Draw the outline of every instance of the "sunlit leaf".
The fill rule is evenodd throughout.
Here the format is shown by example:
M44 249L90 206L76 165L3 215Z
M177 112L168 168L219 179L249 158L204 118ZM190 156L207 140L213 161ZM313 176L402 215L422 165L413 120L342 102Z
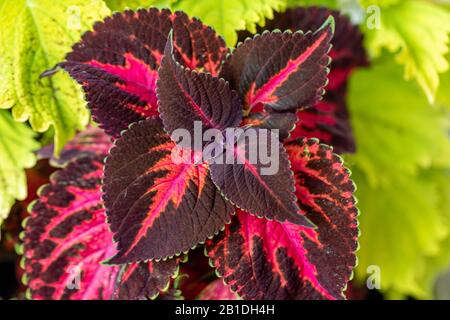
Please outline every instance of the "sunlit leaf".
M243 131L236 144L227 144L225 152L216 158L211 159L209 166L212 180L228 201L251 214L261 218L274 219L280 222L289 221L293 223L308 227L314 226L302 213L296 202L295 192L295 184L288 155L276 136L265 130L251 128ZM265 150L268 161L262 159L258 150Z
M71 163L64 169L57 172L51 179L50 184L43 187L39 192L39 199L31 208L31 216L26 224L24 244L25 272L31 299L73 299L77 300L104 299L110 299L114 291L114 284L120 267L114 266L100 265L100 263L113 255L116 251L106 220L105 211L102 204L100 188L103 171L103 156L96 156L80 158Z
M170 4L177 0L105 0L105 2L109 8L113 11L122 11L126 9L130 9L135 10L141 8L148 8L152 6L159 7L157 8L169 7Z
M448 258L448 246L445 242L450 231L450 224L445 212L446 206L440 203L439 197L443 190L438 179L422 174L431 168L442 172L450 167L449 158L450 142L448 138L449 122L448 113L441 105L431 109L427 101L414 82L405 82L402 78L402 69L387 58L375 62L372 69L357 71L351 79L349 94L349 105L356 138L358 152L354 155L345 157L354 173L353 178L358 186L357 196L362 214L360 218L362 234L360 239L361 249L358 253L359 265L356 271L357 278L362 281L372 272L373 266L381 268L381 290L390 294L413 295L419 297L429 297L430 283L435 276L436 264L427 262Z
M55 153L59 152L67 141L71 139L77 129L82 129L89 120L89 114L79 88L67 75L59 74L52 78L39 78L40 74L62 60L74 42L76 42L84 31L89 30L94 22L109 14L109 10L103 2L98 0L80 0L32 1L21 0L17 1L0 1L0 15L2 19L2 31L0 35L0 109L13 108L12 112L15 119L21 121L29 120L34 130L43 132L53 125L55 132Z
M374 6L383 7L381 8L392 6L390 5L394 5L402 1L403 0L356 0L364 7L368 7L372 5ZM408 1L410 0L406 0Z
M308 107L313 105L323 96L323 89L327 82L328 66L330 59L327 54L331 47L330 43L334 30L334 19L331 15L323 23L322 27L312 32L266 32L252 39L248 38L235 49L224 65L222 75L239 94L244 104L244 115L254 109L262 109L277 111L290 111Z
M353 195L355 188L349 177L349 171L342 166L341 159L333 153L330 147L320 144L315 140L304 140L286 145L295 176L298 204L304 213L318 228L312 229L287 222L281 223L255 217L239 209L231 225L227 226L223 234L207 242L208 253L217 270L227 284L243 298L249 299L343 299L342 293L349 279L356 261L355 252L357 246L358 228L356 218L358 212L355 206Z
M40 146L34 139L35 135L26 125L14 121L8 111L0 110L0 228L3 221L7 217L12 206L16 200L24 200L27 195L27 186L25 173L24 169L32 167L36 161L36 157L32 152Z
M211 180L206 165L191 163L174 163L171 153L175 146L163 129L159 120L148 119L131 126L116 143L115 147L111 150L105 165L104 198L109 222L115 239L118 243L118 254L109 261L113 263L123 263L165 258L169 256L179 255L216 234L229 221L234 210L221 196Z
M273 20L267 21L264 28L258 28L258 32L263 32L263 29L271 30L275 29L297 31L317 30L328 16L332 15L335 20L335 31L331 41L332 47L329 53L332 59L330 66L329 81L325 88L326 92L322 101L317 102L314 106L297 112L298 120L295 128L290 135L291 140L303 137L318 138L321 142L332 145L336 153L355 152L355 144L347 107L347 81L355 68L369 65L363 43L363 38L358 26L352 24L349 18L338 11L328 9L324 7L299 7L290 9L284 12L275 14ZM241 40L250 35L242 33Z
M445 55L448 51L450 28L450 13L437 5L427 1L408 0L399 2L383 8L377 17L374 13L369 19L379 19L379 29L375 20L372 27L366 27L367 45L373 55L379 56L384 47L396 55L396 60L405 67L404 75L406 79L415 79L423 89L429 101L433 103L439 84L439 74L448 70L449 65Z
M158 72L169 32L173 28L174 52L179 62L191 69L200 69L215 75L219 72L222 60L227 52L224 41L211 28L204 25L198 20L190 18L182 12L172 13L168 10L160 10L153 8L148 10L130 11L115 14L104 21L95 25L93 32L86 33L60 65L83 86L94 119L109 134L116 138L132 123L150 117L158 116L156 86Z
M445 207L439 204L439 186L433 178L424 178L419 175L402 174L398 172L383 173L386 181L376 186L370 186L366 176L353 167L353 177L358 186L357 196L361 212L360 225L362 232L360 238L361 249L358 253L359 264L355 271L358 280L363 281L374 272L380 270L381 291L390 294L401 294L400 297L410 295L422 298L430 297L430 282L436 275L436 271L430 266L428 271L428 260L448 259L448 246L444 242L450 233L450 224L444 213Z
M250 0L219 0L215 1L207 0L182 0L172 5L173 9L182 10L186 12L192 16L201 17L205 23L212 26L220 35L224 36L229 46L234 46L237 40L236 31L247 29L254 32L257 24L263 25L266 18L272 18L274 11L281 11L285 6L285 1L281 0L260 0L256 1Z
M231 291L229 286L224 283L222 279L217 279L213 281L198 295L197 299L202 300L240 300L240 297L236 293Z

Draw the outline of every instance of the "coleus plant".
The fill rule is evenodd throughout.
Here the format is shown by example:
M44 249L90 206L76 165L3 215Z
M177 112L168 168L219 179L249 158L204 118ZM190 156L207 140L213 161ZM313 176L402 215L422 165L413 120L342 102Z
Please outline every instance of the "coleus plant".
M357 27L352 24L349 19L343 16L337 11L333 11L320 7L311 7L307 9L300 7L286 10L285 12L275 14L272 20L267 21L264 28L258 28L257 32L262 33L264 29L271 30L277 29L294 31L299 30L317 30L323 21L331 14L336 20L336 28L332 42L333 47L329 54L332 60L328 77L329 81L323 99L317 102L313 108L305 108L297 111L298 121L294 130L290 132L290 141L303 137L316 138L332 147L337 154L354 152L356 147L352 132L349 116L346 104L347 82L352 71L356 68L368 65L367 55L362 43L362 35ZM242 32L239 37L241 41L252 35L248 32Z
M24 265L30 296L37 299L141 299L154 297L169 287L171 278L177 277L180 263L186 260L188 250L204 243L210 261L229 289L245 299L340 299L355 266L358 231L353 182L340 157L317 139L301 136L305 130L330 142L341 141L341 151L354 148L344 104L320 102L326 85L330 56L336 56L342 64L337 67L329 85L341 89L351 69L365 61L352 58L352 45L361 52L361 36L345 17L325 9L298 9L308 31L293 31L297 26L285 27L292 30L266 32L247 39L231 51L213 29L181 12L153 9L118 13L96 24L57 67L65 69L84 89L93 118L103 129L91 128L79 134L53 163L62 167L39 192L39 199L31 206L24 237ZM243 130L279 129L280 139L275 148L279 155L279 170L273 175L259 174L264 163L248 161L249 154L232 143L227 145L236 161L232 164L222 164L210 160L175 164L170 156L176 145L170 134L181 127L193 133L195 121L200 121L205 128L225 129L239 127ZM234 297L216 283L202 297ZM337 19L337 49L330 52L335 23ZM350 35L356 36L350 43L341 39ZM187 152L193 156L202 151L193 148ZM346 130L338 130L342 119ZM41 152L43 156L50 154L48 149ZM43 74L51 75L56 69Z

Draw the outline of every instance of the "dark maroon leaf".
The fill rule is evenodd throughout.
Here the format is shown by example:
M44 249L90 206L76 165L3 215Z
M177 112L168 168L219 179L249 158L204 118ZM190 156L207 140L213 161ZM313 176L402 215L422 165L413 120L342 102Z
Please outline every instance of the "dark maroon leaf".
M93 31L85 33L80 42L74 45L73 50L60 65L76 80L83 86L94 119L109 134L116 137L133 122L157 115L156 82L158 78L157 71L162 59L169 31L173 29L175 53L178 60L186 67L209 72L213 75L217 75L220 69L222 60L228 51L223 40L209 27L181 12L171 13L168 9L160 10L153 8L146 10L142 9L136 12L128 11L117 13L101 22L95 24Z
M104 131L98 128L91 127L79 133L71 140L65 146L58 157L54 157L54 148L53 144L42 148L37 152L39 158L42 159L49 158L52 165L58 167L63 167L77 158L88 156L101 154L106 155L112 145L110 137L104 133Z
M233 290L246 299L342 299L344 290L350 278L356 262L355 250L357 250L358 225L356 217L358 213L353 195L355 188L349 177L349 171L342 166L342 160L327 146L319 144L316 140L303 140L289 144L286 148L295 175L298 204L304 213L317 227L316 229L307 228L287 222L283 223L256 218L239 209L231 224L226 226L224 234L207 242L208 253L218 271Z
M232 87L237 90L244 103L245 114L260 106L277 111L290 111L310 106L314 104L320 99L324 92L323 88L326 84L328 71L327 66L331 60L327 54L330 48L330 41L332 37L334 28L334 19L330 16L325 22L322 27L314 32L294 32L266 32L251 39L248 39L239 45L224 65L223 75L225 79L229 80Z
M197 298L199 300L241 300L241 298L235 293L230 290L230 287L225 284L222 279L217 279L212 282L201 292Z
M355 68L368 65L368 59L363 44L363 37L357 26L353 25L347 17L339 12L322 7L299 8L289 9L282 13L276 13L273 19L266 22L265 27L257 29L258 33L268 30L290 30L294 32L300 30L316 30L328 16L332 15L335 20L336 28L331 42L332 48L329 54L332 59L330 67L329 81L323 101L319 101L313 108L308 108L297 113L299 120L295 129L291 134L291 140L303 137L317 137L323 142L333 146L336 153L355 152L355 143L350 123L346 104L347 80ZM252 35L248 32L240 34L241 41Z
M296 203L294 182L288 158L284 149L276 137L266 130L255 128L244 129L236 144L227 144L226 152L215 158L208 160L212 179L225 198L238 207L249 212L254 215L283 222L287 220L302 225L312 227L313 225L300 213L300 209ZM263 154L267 159L263 161L259 150L266 150Z
M104 184L104 198L111 229L118 244L119 253L111 259L110 263L123 263L165 258L184 252L218 233L225 223L229 222L233 209L221 196L210 179L206 164L185 163L177 164L173 162L171 154L175 146L163 129L159 120L148 119L131 126L116 143L106 162Z
M264 111L259 112L253 112L248 115L243 121L243 125L249 125L253 127L261 128L269 130L279 130L279 137L281 141L286 140L290 135L291 131L293 131L298 120L298 119L295 113L285 112L287 113L268 113Z
M256 32L261 33L265 30L290 30L293 32L300 30L305 32L309 30L317 30L330 15L334 17L335 21L335 29L333 38L331 39L332 47L330 54L332 60L331 67L332 71L337 68L350 69L368 64L367 56L362 44L363 36L358 27L352 24L348 17L335 10L331 10L325 7L318 7L313 6L307 7L290 8L283 12L275 13L273 19L267 20L264 27L259 27ZM240 40L243 41L248 37L253 36L247 32L240 35ZM328 87L332 86L334 90L335 86L330 83ZM335 84L339 87L339 82Z
M42 188L39 193L39 199L31 208L30 217L26 224L24 243L25 272L28 282L31 298L36 299L73 299L77 300L92 299L111 299L114 287L114 282L119 268L99 264L116 252L112 239L112 235L109 231L105 219L105 215L101 200L100 184L103 171L103 156L88 156L74 160L66 168L57 172L52 176L50 184Z
M224 80L205 73L199 73L183 67L176 60L172 53L173 51L172 37L170 33L169 37L159 71L159 78L157 85L158 102L160 115L166 130L171 134L178 129L185 129L189 131L192 137L194 137L194 121L201 123L204 129L217 129L222 131L229 127L236 127L241 122L242 116L242 106L239 98L236 93L229 88L229 84Z

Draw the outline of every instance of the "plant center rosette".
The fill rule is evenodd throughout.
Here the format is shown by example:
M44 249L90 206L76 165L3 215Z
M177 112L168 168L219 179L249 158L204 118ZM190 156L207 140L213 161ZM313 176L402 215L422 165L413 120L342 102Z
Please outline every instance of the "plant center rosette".
M352 151L354 145L345 105L345 83L352 69L365 63L365 54L353 56L361 47L360 33L345 17L323 8L300 9L287 12L277 18L284 23L303 21L303 25L284 25L283 32L276 30L247 38L231 51L213 29L181 12L152 9L117 13L94 26L57 67L65 70L83 87L92 117L99 125L79 134L52 163L63 166L40 191L38 199L31 207L24 238L24 267L31 297L41 299L146 299L165 292L178 276L180 264L186 261L190 249L203 245L212 265L224 280L226 287L214 282L202 296L253 299L341 299L356 262L358 227L353 182L340 157L314 137L336 145L340 152ZM195 138L197 124L204 130L224 135L230 128L240 132L237 138L218 143L181 144L174 138L180 130ZM264 149L276 157L276 169L266 175L267 163L250 151ZM173 152L178 149L189 154L195 161L174 162ZM209 157L195 157L209 147L214 152ZM330 57L335 58L330 76L328 83ZM265 132L264 139L249 139ZM216 161L224 153L227 161ZM283 19L283 15L293 15L291 20Z

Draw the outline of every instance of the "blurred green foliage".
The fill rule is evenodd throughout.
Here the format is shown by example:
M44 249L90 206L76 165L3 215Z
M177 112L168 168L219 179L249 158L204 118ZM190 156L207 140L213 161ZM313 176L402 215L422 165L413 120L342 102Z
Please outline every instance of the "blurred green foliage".
M357 197L359 201L361 235L360 240L359 265L356 271L357 278L363 281L367 275L366 271L369 266L376 265L381 269L382 288L392 293L403 293L424 298L431 296L431 278L426 282L428 268L434 268L432 261L441 256L446 262L450 256L450 248L446 242L450 234L450 204L441 192L443 184L449 186L449 181L441 181L441 177L450 166L450 150L448 109L438 105L430 106L416 83L403 81L401 67L395 63L391 57L385 56L374 61L371 68L357 71L352 77L348 97L351 117L358 148L356 154L346 156L347 164L353 171L353 177L358 187Z
M1 132L0 139L0 226L4 219L8 216L10 209L16 200L24 200L27 195L27 188L26 177L24 169L34 166L36 160L33 151L37 149L39 145L34 139L35 133L24 124L15 121L7 110L0 110L0 128Z

